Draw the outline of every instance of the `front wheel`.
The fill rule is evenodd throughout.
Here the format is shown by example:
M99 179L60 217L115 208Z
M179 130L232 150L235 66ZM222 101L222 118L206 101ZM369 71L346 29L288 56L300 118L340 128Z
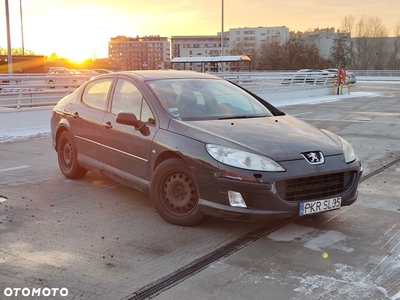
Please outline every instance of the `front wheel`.
M60 169L64 176L71 179L77 179L81 178L85 176L87 172L87 170L81 166L79 164L77 160L77 152L75 144L72 136L70 132L64 130L61 134L57 143L57 147L58 161Z
M154 206L161 217L168 222L175 225L186 226L193 226L197 224L204 218L204 214L200 211L198 203L199 195L195 181L189 169L181 158L170 158L161 163L156 169L151 180L151 190L150 195Z

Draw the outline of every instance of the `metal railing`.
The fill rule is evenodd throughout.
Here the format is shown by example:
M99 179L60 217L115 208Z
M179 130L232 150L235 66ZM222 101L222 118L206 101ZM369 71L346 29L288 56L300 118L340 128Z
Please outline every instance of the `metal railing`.
M61 98L71 93L84 82L93 76L91 75L82 74L69 76L61 75L33 74L14 74L10 75L0 75L0 108L18 108L40 106L47 106L56 104Z
M400 70L349 70L357 76L376 77L400 77Z
M50 106L54 105L63 97L71 93L84 82L93 76L91 74L61 75L37 74L0 74L0 109L9 108L18 108L44 106ZM266 71L262 72L245 72L211 73L231 81L257 94L260 93L291 91L332 87L332 74L328 74L319 72L271 71ZM352 72L359 76L374 78L385 78L390 77L400 81L400 70L357 70Z
M11 75L0 75L0 108L17 108L54 105L63 97L71 93L84 82L93 76L81 74L77 75L58 75L36 74L15 74ZM315 73L287 72L260 72L236 73L215 73L215 75L225 78L242 86L255 93L260 93L282 91L301 89L309 89L325 87L333 83L328 76Z
M213 74L233 82L244 87L254 93L260 93L295 90L322 88L332 85L332 74L317 72L278 72L241 72L219 73L211 73Z

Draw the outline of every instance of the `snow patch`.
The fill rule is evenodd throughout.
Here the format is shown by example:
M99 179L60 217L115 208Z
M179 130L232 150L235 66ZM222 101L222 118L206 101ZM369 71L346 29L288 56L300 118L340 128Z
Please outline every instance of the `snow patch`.
M400 300L400 290L399 292L390 298L390 300Z
M304 247L316 251L322 251L327 248L336 249L348 253L354 252L354 249L350 247L346 247L344 243L347 238L345 235L337 231L330 230L326 231L319 230L309 227L302 226L294 224L289 224L267 236L274 241L281 241L288 242L296 240L300 240L304 241Z
M369 276L365 276L363 272L359 270L356 270L352 267L342 264L335 264L335 276L321 276L323 275L308 276L304 278L296 277L291 277L300 281L300 287L293 290L304 295L310 300L317 299L323 299L324 296L328 297L334 295L335 295L335 299L382 299L383 296L386 299L390 299L387 290L381 286L377 286Z
M42 138L50 136L50 126L44 126L42 127L30 128L8 129L0 130L0 144L12 143L13 142L28 140L38 138Z

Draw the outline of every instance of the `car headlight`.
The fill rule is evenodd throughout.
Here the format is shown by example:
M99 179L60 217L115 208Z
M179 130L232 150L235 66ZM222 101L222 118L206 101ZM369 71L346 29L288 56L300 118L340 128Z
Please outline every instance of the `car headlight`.
M341 142L345 159L346 163L350 163L356 160L357 158L354 148L351 146L349 142L339 136L338 136Z
M282 166L273 160L267 157L255 154L248 152L226 147L213 144L207 144L206 147L207 152L217 161L227 165L244 169L259 171L280 172L284 172L285 170Z

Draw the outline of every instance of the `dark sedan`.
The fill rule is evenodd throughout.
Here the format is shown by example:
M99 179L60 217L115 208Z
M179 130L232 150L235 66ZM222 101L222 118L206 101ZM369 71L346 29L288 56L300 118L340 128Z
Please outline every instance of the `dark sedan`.
M154 206L163 219L173 224L188 226L197 224L207 215L236 219L251 219L294 216L325 212L349 205L356 201L358 183L363 170L352 146L346 141L332 132L322 130L286 114L259 97L228 81L212 75L186 71L161 70L157 71L132 71L104 74L90 79L71 94L60 100L53 110L51 120L51 132L61 171L67 178L82 178L88 171L101 173L117 181L149 193Z

